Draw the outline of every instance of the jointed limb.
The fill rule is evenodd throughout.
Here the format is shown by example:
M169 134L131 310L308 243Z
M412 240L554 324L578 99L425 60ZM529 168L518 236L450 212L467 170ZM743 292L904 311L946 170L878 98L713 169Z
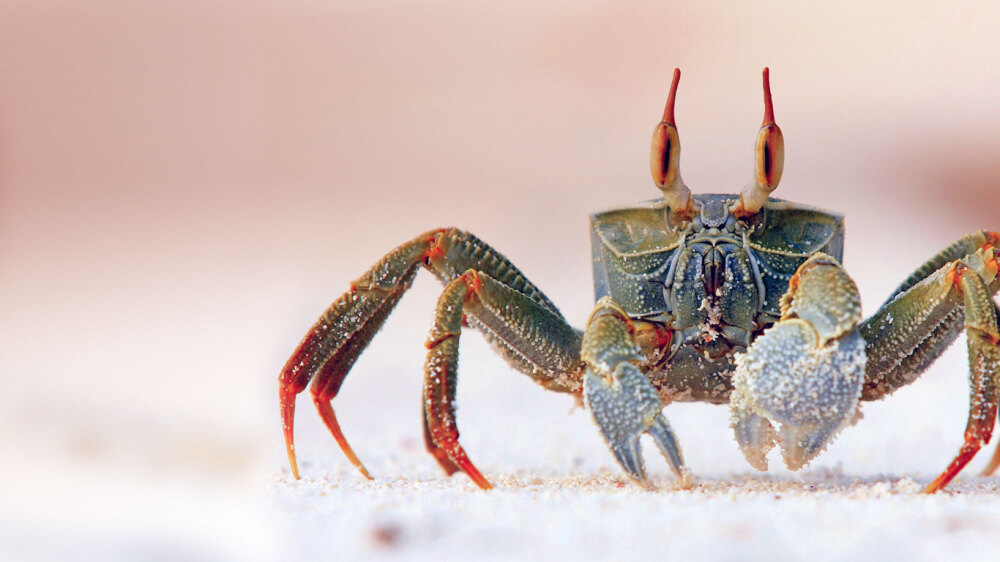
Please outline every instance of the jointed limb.
M824 254L815 254L802 264L790 281L788 291L781 299L781 319L755 340L746 353L737 359L733 392L730 397L732 425L739 445L750 464L759 470L767 470L766 454L779 442L785 463L792 470L798 470L819 454L837 433L854 419L865 370L864 342L858 334L857 325L861 318L860 300L854 283L835 259ZM782 423L780 433L772 428L771 421Z
M963 444L956 458L924 491L931 493L944 488L989 440L995 423L1000 390L1000 333L997 328L996 307L991 298L1000 288L997 259L998 234L990 232L982 232L964 237L916 271L879 311L860 326L869 359L862 399L869 400L877 399L916 379L964 329L967 337L970 372L970 411ZM992 461L988 471L995 467Z
M888 304L899 295L937 271L946 264L974 255L982 250L993 249L995 254L996 248L1000 247L1000 233L989 231L981 231L964 236L943 250L919 267L905 280L900 284L886 300L882 307Z
M646 485L646 476L638 438L645 432L651 435L682 485L689 485L689 479L678 443L666 419L661 412L663 405L656 390L636 364L642 357L635 337L636 331L635 322L609 297L604 297L597 304L586 329L583 340L582 357L586 364L584 379L584 397L602 435L618 462L635 481Z
M997 327L997 308L991 298L1000 288L997 258L998 233L982 232L964 237L926 263L903 282L877 314L858 325L860 310L853 285L833 259L813 256L797 270L782 301L782 319L760 336L738 361L731 401L736 438L751 464L762 470L766 468L765 455L777 439L781 441L786 464L795 470L817 454L837 430L853 418L858 398L873 401L916 379L964 329L967 335L970 370L970 411L964 443L955 459L924 491L931 492L943 489L989 439L996 421L1000 389L1000 334ZM784 424L780 435L770 426L769 418ZM811 272L825 270L830 277L824 281ZM849 307L843 304L841 294L852 294ZM1000 461L999 454L986 470L993 470ZM818 312L844 312L841 318ZM837 325L831 338L823 335ZM812 290L814 298L805 298Z
M433 241L441 233L436 231L427 233L393 250L353 283L349 291L336 300L320 317L304 338L286 363L279 377L279 389L281 414L288 458L294 477L299 477L294 447L294 424L295 398L315 376L312 388L313 398L323 420L347 457L364 475L370 477L344 438L329 402L335 396L354 362L382 325L402 295L410 286L419 266L425 259Z
M282 420L290 465L296 478L298 473L295 455L293 426L296 395L313 379L311 391L319 413L346 456L367 477L367 472L344 438L330 402L335 396L354 362L374 336L422 266L429 270L445 284L454 284L466 271L486 273L482 278L503 287L493 292L501 297L469 297L478 303L469 310L471 319L515 366L551 389L572 392L579 389L578 357L580 334L567 325L555 306L506 259L475 236L455 229L440 229L423 234L390 252L351 285L351 289L334 302L323 314L302 341L285 366L279 378ZM451 443L436 421L449 416L425 416L425 431L429 449L449 474L464 465L449 455L442 445ZM498 316L489 312L490 304L494 309L505 308L507 314L523 312L526 325L544 316L547 323L533 332L510 318L497 320ZM435 389L427 395L454 395L453 380L449 388ZM449 355L434 345L428 359L428 372L433 357ZM439 323L451 327L450 321L443 321L439 310ZM457 447L457 429L453 443ZM446 289L442 302L450 292Z
M581 364L579 357L580 334L567 325L563 319L524 295L495 280L486 273L469 270L447 285L438 302L434 325L427 343L429 351L425 366L424 397L425 438L430 451L449 474L460 468L481 488L488 489L492 487L469 459L459 442L454 406L457 378L459 342L465 315L471 316L491 343L517 368L551 390L579 393Z
M877 400L914 381L954 340L963 329L964 299L956 281L956 269L960 264L982 279L987 288L987 300L1000 289L1000 279L997 275L997 233L981 232L964 237L923 265L902 284L874 315L861 324L860 330L867 343L866 349L869 359L862 400Z

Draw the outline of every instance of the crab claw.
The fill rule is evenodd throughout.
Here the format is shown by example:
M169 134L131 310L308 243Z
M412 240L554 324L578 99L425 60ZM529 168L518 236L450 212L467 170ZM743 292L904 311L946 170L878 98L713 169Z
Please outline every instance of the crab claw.
M798 470L815 458L841 429L855 420L865 372L865 343L856 328L861 316L856 286L833 258L818 253L802 264L790 283L789 291L782 300L782 319L756 339L745 354L737 358L733 392L730 399L731 419L737 442L750 464L759 470L767 470L766 456L776 442L780 443L785 464L790 470ZM774 431L771 421L781 423L780 431Z
M667 421L661 412L663 405L655 388L635 365L623 361L607 376L596 373L593 369L587 369L584 380L584 398L603 437L617 460L632 479L643 485L648 485L639 440L642 433L649 433L666 459L679 482L686 486L689 480L678 443Z

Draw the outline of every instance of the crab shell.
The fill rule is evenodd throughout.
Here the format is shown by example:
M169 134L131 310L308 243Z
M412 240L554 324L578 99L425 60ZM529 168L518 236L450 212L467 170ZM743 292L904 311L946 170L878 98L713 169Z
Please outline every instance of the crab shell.
M788 289L789 280L810 255L820 252L842 260L844 233L843 217L817 208L770 198L760 213L738 219L729 211L739 194L692 194L697 213L690 221L678 216L659 200L591 215L591 229L595 299L610 296L630 317L663 323L676 332L669 349L647 373L665 400L727 402L732 388L731 375L736 354L746 350L752 341L780 317L780 299Z

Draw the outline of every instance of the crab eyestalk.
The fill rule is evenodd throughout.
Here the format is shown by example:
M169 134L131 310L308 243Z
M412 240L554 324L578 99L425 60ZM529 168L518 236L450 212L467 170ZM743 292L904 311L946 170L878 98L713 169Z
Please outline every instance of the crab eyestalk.
M769 80L769 69L765 67L763 71L763 82L765 111L762 125L758 133L755 146L755 167L752 181L741 192L740 198L730 210L737 216L756 213L764 206L771 192L775 190L782 177L784 158L784 144L782 132L775 122Z
M661 122L654 129L651 145L651 172L654 182L663 194L663 198L669 208L677 213L686 213L691 210L691 193L681 178L679 167L680 145L679 138L674 117L674 106L680 75L679 69L675 68L666 104Z

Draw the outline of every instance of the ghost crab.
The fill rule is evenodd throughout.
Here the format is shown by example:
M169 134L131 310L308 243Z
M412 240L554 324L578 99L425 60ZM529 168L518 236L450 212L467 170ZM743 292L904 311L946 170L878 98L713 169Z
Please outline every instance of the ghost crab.
M291 356L280 375L280 406L289 463L295 478L299 477L293 442L294 399L310 383L316 409L347 457L366 477L371 477L344 438L331 404L351 367L423 267L445 284L427 344L423 397L425 446L449 475L461 470L483 489L492 488L461 447L454 412L459 339L464 325L476 328L511 365L547 389L581 396L614 456L629 477L642 484L647 482L639 445L640 434L650 434L679 481L689 482L678 442L661 410L672 401L728 402L737 443L752 467L767 469L766 454L779 443L786 466L795 470L813 460L841 429L857 420L859 401L878 400L916 379L964 329L968 342L971 394L967 427L959 454L924 491L943 489L990 438L996 420L1000 382L1000 336L993 296L1000 288L997 258L1000 234L984 230L958 239L907 277L873 316L863 321L857 287L841 266L844 225L840 215L768 197L782 179L784 138L774 119L767 68L763 72L765 113L755 144L755 167L751 182L738 195L692 195L679 174L680 143L673 115L680 72L675 70L663 116L652 137L651 170L662 199L591 215L596 306L583 332L570 326L551 301L502 255L472 234L453 228L431 230L392 250L352 284L320 317ZM985 472L989 475L1000 463L997 452Z

